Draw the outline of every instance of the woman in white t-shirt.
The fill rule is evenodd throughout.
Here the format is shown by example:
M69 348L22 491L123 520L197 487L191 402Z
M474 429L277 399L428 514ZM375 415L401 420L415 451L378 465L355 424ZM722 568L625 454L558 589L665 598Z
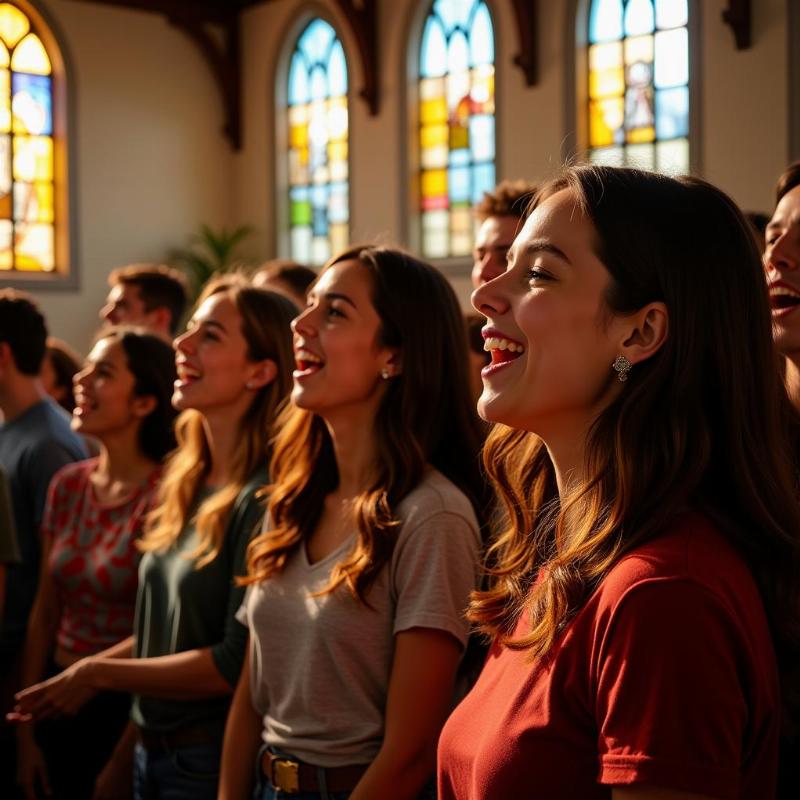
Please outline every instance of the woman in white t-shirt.
M239 682L226 731L220 798L248 797L256 758L261 779L257 797L269 800L291 793L294 798L416 798L434 771L437 736L453 701L457 672L469 634L463 611L477 582L483 488L478 466L480 426L470 401L465 332L456 296L442 275L425 263L395 250L371 247L344 252L328 264L310 292L308 306L293 323L295 359L293 402L277 437L272 466L273 483L264 532L251 543L248 554L248 590L240 614L250 631L250 656Z

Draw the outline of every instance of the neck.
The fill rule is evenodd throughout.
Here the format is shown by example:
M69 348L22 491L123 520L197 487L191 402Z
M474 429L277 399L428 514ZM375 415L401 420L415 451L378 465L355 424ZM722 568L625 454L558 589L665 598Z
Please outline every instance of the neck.
M333 421L327 420L326 423L332 440L339 476L339 485L336 493L345 498L354 497L362 492L369 484L373 474L377 451L374 438L369 432L375 420L371 418L367 426L362 419L339 419Z
M785 357L785 381L789 398L794 408L800 411L800 353L793 353Z
M227 417L223 414L203 416L203 422L210 455L210 467L207 478L207 484L212 487L221 487L230 481L234 455L241 435L240 425L241 419L235 415Z
M18 374L9 380L0 393L0 408L7 423L12 421L23 414L32 407L47 397L38 378Z
M139 483L145 479L156 466L155 462L142 453L138 445L138 426L132 431L124 431L113 436L105 437L100 441L100 450L97 473L109 483L117 482L124 483Z

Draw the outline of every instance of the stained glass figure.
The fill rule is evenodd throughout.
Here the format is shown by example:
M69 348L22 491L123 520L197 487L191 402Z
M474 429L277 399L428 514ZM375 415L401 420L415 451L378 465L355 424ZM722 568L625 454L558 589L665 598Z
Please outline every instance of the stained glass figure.
M11 3L0 3L0 270L33 271L51 271L55 269L55 151L53 135L53 96L51 60L41 39L31 21L21 9Z
M593 0L589 10L588 94L589 109L588 124L590 159L596 163L633 166L673 173L684 173L689 171L689 91L688 0Z
M419 61L419 119L421 226L421 246L423 254L430 258L468 255L472 251L475 229L472 207L495 185L495 107L493 23L486 3L481 0L434 0L423 29Z
M292 258L302 263L319 265L349 244L349 204L347 68L343 47L333 27L322 19L316 17L305 28L298 39L290 64L288 84L289 160L289 205L290 245Z

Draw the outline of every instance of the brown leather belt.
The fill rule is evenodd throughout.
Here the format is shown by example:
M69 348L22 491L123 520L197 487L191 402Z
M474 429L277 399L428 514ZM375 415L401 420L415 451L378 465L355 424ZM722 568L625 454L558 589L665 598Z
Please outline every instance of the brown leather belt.
M319 767L301 762L295 759L265 751L261 761L262 772L274 788L288 794L304 792L318 792L322 789L318 777ZM328 792L347 792L353 790L367 769L367 765L354 765L341 767L324 768L325 787Z
M206 744L211 744L220 740L207 725L196 725L171 731L161 732L148 731L141 728L138 729L138 738L143 747L147 750L173 750L178 748Z

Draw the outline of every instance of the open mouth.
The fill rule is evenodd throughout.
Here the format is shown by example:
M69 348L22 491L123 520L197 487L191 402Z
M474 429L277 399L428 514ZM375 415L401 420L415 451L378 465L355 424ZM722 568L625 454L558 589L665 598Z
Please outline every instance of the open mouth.
M490 336L485 339L484 346L484 350L490 353L491 359L491 363L484 369L491 370L496 367L510 363L520 357L524 352L526 348L522 344L503 337L498 337Z
M184 363L176 365L177 380L175 382L175 388L184 388L200 379L202 376L200 372Z
M779 315L787 313L800 305L800 292L794 290L782 285L770 286L769 293L771 306L774 314Z
M85 397L78 395L75 399L75 405L73 411L73 415L77 417L82 417L86 415L97 408L96 403L92 402Z
M294 373L294 377L300 377L310 375L322 369L324 365L324 361L318 356L312 352L305 349L299 349L295 351L295 361L296 369Z

